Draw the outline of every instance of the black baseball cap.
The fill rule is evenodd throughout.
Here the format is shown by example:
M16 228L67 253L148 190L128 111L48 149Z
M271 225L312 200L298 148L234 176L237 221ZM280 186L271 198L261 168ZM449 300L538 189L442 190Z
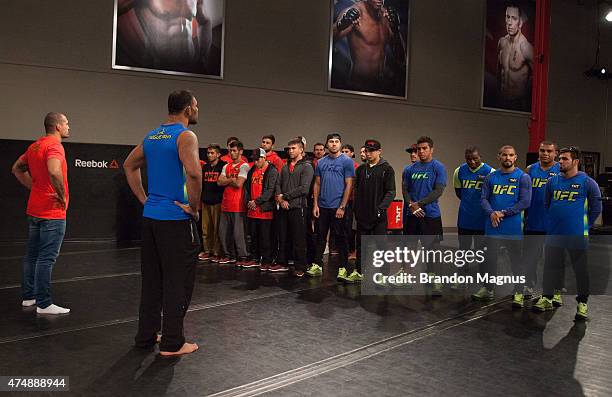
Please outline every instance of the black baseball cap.
M411 153L416 151L417 150L417 146L418 145L414 144L409 147L405 149L406 152Z
M379 150L381 149L381 145L379 141L372 139L368 139L367 141L366 139L364 146L366 150Z

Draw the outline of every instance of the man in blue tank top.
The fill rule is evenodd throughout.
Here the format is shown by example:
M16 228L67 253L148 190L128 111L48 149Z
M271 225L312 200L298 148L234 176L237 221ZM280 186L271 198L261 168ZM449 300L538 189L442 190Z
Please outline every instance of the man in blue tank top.
M531 183L530 176L515 166L517 158L516 150L510 144L501 147L498 153L500 168L487 176L482 186L481 204L488 217L485 227L487 250L481 271L491 276L497 276L497 265L500 249L503 245L509 253L513 274L516 279L524 275L522 261L523 212L529 205L531 201ZM488 300L493 299L494 295L493 289L495 284L488 282L472 297L477 300ZM514 293L513 306L522 307L524 303L523 291L524 283L514 282Z
M537 266L543 252L544 236L546 233L546 224L547 210L544 205L544 193L548 179L559 173L559 164L555 160L557 153L557 148L556 144L550 141L544 141L539 145L538 156L538 162L528 166L526 172L530 175L532 182L532 195L530 207L526 211L526 217L524 233L525 234L524 245L524 256L525 270L529 276L531 283L526 286L524 292L525 298L534 296L534 290L537 284Z
M187 354L196 351L199 347L194 343L186 343L183 330L183 320L190 303L195 279L195 269L200 242L196 224L201 195L202 177L198 148L198 140L195 134L186 127L191 124L196 124L198 119L198 102L190 91L174 91L168 98L168 117L166 122L146 135L143 141L129 155L124 164L126 177L132 191L144 206L143 219L141 260L142 264L142 285L138 332L135 338L136 346L149 349L154 346L158 338L157 334L161 329L160 354L164 356ZM146 167L147 171L148 191L144 190L141 179L141 168ZM163 311L163 328L161 319Z
M589 276L587 266L588 231L602 211L601 194L599 187L595 181L583 172L579 171L580 151L577 147L561 148L559 154L560 174L549 179L546 185L544 201L548 211L546 226L545 259L543 281L543 295L533 307L534 311L547 311L562 305L560 289L564 282L565 264L565 253L567 250L575 273L577 286L577 310L575 320L586 320L588 316Z
M460 200L457 222L459 245L459 250L468 250L472 249L477 250L482 249L484 242L483 238L487 215L481 205L481 195L482 185L487 175L496 170L487 164L482 162L479 148L472 146L465 149L465 163L455 169L453 180L456 195ZM468 274L468 270L466 265L459 270L464 274Z

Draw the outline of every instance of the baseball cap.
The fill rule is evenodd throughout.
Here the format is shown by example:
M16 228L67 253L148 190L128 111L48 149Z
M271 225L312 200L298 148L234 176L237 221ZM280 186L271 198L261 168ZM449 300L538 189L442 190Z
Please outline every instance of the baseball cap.
M266 157L266 153L264 149L260 148L254 150L251 156L251 160L253 161L257 161L260 157Z
M417 150L417 146L418 145L414 144L409 147L405 149L406 152L411 153Z
M364 146L366 150L379 150L381 149L381 145L379 141L372 139L368 139L367 141L366 139Z

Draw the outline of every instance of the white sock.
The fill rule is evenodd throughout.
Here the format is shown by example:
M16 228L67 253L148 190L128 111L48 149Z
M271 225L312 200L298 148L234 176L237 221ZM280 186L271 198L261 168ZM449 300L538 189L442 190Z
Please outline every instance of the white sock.
M54 304L52 304L45 308L43 309L39 307L37 309L37 313L42 314L64 314L70 312L70 309L61 307Z
M23 300L22 302L22 306L24 307L28 307L32 306L36 304L36 300L35 299L32 299L28 300Z

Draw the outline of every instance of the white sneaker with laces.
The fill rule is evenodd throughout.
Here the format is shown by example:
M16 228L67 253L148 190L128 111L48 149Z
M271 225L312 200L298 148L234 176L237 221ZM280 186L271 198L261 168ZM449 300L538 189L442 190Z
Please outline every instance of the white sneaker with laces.
M37 313L40 314L51 314L55 315L60 314L65 314L70 312L70 309L61 307L54 304L52 304L47 307L43 309L39 307L37 307Z
M30 307L36 304L36 300L35 299L31 299L29 300L23 300L22 302L22 306L25 307Z

